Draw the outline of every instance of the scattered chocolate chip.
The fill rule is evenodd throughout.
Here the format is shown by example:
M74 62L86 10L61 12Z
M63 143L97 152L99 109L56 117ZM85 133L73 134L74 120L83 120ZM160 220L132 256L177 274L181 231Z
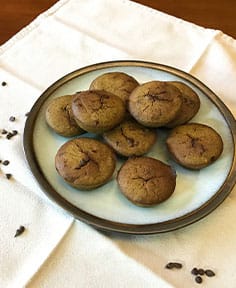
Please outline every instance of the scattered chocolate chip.
M181 263L173 262L169 262L165 267L165 268L169 269L178 268L176 269L181 269L182 268L182 264Z
M199 273L197 268L195 267L191 270L191 274L196 275L200 274Z
M12 178L12 174L8 173L6 174L5 175L8 180L10 180Z
M18 237L20 235L25 231L25 227L24 226L20 226L16 231L15 236L13 237Z
M7 84L4 80L1 84L2 86L6 86Z
M15 135L10 132L8 132L8 135L7 133L6 137L8 140L12 138L12 137Z
M11 116L9 119L9 121L13 122L17 119L13 116Z
M196 276L195 279L196 283L200 283L199 284L203 282L202 277L200 276Z
M208 269L204 271L205 273L208 277L212 277L216 275L215 274L212 270Z
M9 160L5 160L1 163L6 166L9 165L10 161Z
M14 136L18 134L18 131L16 130L12 130L11 132L7 132L6 138L9 139L10 139Z
M26 112L28 113L25 113L25 116L28 117L30 112Z
M198 274L200 275L204 275L205 273L205 271L201 268L199 269L198 270Z
M16 130L12 130L12 132L11 132L14 136L18 134L18 131Z
M8 133L8 131L4 129L2 129L1 134L3 134L3 135Z
M211 277L215 276L215 272L209 269L203 270L205 269L199 268L199 269L195 267L193 269L192 267L191 274L192 274L196 277L194 278L196 283L201 284L203 282L203 278L199 275L204 275L204 274L209 277ZM166 264L165 268L167 269L171 269L175 268L179 269L182 268L182 264L177 262L170 262Z
M165 268L170 269L174 268L173 263L172 262L168 262L170 263L166 264Z
M180 263L176 263L178 262L174 263L175 267L175 268L180 269L182 268L182 264Z

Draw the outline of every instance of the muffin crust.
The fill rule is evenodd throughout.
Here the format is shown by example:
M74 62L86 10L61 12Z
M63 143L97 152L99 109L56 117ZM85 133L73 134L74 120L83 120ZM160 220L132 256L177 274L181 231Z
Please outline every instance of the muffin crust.
M104 133L103 136L107 143L119 154L126 157L133 156L139 156L144 154L148 152L150 148L154 145L157 137L157 131L145 127L133 120L127 120L122 122L119 126L109 131Z
M184 124L191 120L197 113L200 107L200 101L199 97L195 91L187 85L185 83L177 81L169 82L169 83L175 86L179 89L182 94L183 98L183 102L180 111L175 119L174 119L166 125L166 127L171 128Z
M200 169L206 167L218 159L221 154L223 150L223 142L221 136L212 128L206 125L197 123L190 123L176 127L172 130L166 141L167 147L174 160L181 165L187 168L196 169Z
M46 121L47 123L56 133L66 137L69 137L79 135L83 133L84 132L82 128L80 128L74 119L71 107L72 97L74 96L70 95L64 95L66 96L62 96L52 99L48 105L47 109L46 110Z
M176 184L176 176L175 172L171 167L156 159L149 157L135 157L128 160L122 165L118 173L117 179L121 192L133 203L137 205L144 206L151 206L160 203L164 201L170 197L174 191Z
M101 75L94 79L91 84L89 89L92 90L104 90L111 93L116 95L117 96L125 103L127 102L130 94L139 84L133 77L125 73L121 72L110 72Z
M125 106L122 100L118 97L108 92L99 90L87 90L74 95L72 101L72 111L75 119L79 126L85 130L89 132L102 133L111 129L120 123L124 119L125 115Z
M143 84L134 89L129 98L129 102L128 106L131 114L138 122L145 126L152 127L157 127L164 126L175 118L179 112L182 104L182 95L178 88L173 85L166 82L158 81L151 81Z
M55 159L55 166L57 171L62 178L69 184L73 186L82 190L89 190L100 186L104 184L112 177L115 167L116 163L116 159L112 149L105 144L94 139L88 138L78 138L69 141L62 145L57 152Z

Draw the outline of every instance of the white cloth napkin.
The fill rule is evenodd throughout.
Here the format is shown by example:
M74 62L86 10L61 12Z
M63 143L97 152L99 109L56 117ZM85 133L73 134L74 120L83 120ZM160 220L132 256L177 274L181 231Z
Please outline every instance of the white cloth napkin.
M147 60L174 66L194 75L215 91L236 116L236 41L219 31L206 29L126 0L61 0L0 48L0 82L7 81L7 86L0 86L0 129L12 130L17 129L20 133L8 141L3 134L0 138L0 160L10 160L8 167L1 164L0 183L0 287L153 287L195 287L194 276L189 272L193 267L212 268L217 274L212 278L205 278L201 287L218 287L231 288L235 287L236 241L236 193L235 188L228 198L211 214L199 222L180 230L159 235L145 236L128 236L100 232L78 221L74 221L68 214L51 204L41 191L28 168L24 156L22 142L25 114L40 95L50 84L65 74L86 65L104 61L127 59ZM168 261L177 261L183 263L183 269L172 271L163 268ZM14 238L15 231L22 224L27 230L20 237ZM10 181L5 178L5 173L12 173L13 177ZM16 121L10 123L9 116L16 116Z

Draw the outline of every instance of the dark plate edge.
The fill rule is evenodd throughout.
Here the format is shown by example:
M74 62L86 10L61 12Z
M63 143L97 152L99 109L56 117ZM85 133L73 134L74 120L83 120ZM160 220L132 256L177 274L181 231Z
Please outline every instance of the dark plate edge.
M193 76L185 72L170 66L150 62L130 60L122 60L120 61L114 61L98 63L81 68L66 75L57 81L44 91L33 106L26 121L24 132L23 146L26 158L29 165L34 176L45 193L51 200L78 219L96 228L108 231L118 232L130 234L150 234L167 232L181 228L191 224L201 219L206 216L219 206L226 198L234 186L236 179L236 163L235 154L236 132L236 122L231 112L219 98L203 83ZM90 214L82 210L71 204L57 193L50 185L44 177L43 173L37 163L33 147L33 130L35 121L37 117L37 113L44 102L53 92L66 82L74 78L92 71L99 69L115 67L121 67L123 66L143 67L161 70L181 77L198 87L217 107L221 112L227 123L231 132L234 145L234 157L232 160L231 168L225 181L215 195L197 209L180 217L165 222L150 224L143 224L139 225L122 223L106 220Z

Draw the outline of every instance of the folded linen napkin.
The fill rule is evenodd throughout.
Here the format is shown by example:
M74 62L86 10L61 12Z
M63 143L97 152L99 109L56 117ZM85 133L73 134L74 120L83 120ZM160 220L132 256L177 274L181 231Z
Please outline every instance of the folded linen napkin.
M235 189L219 208L204 219L184 229L159 235L145 236L128 236L99 232L73 219L59 208L49 202L38 186L27 166L22 149L22 137L25 115L42 91L59 78L67 73L86 65L99 62L119 59L133 59L157 62L177 67L196 76L216 92L232 111L236 114L236 99L234 94L236 83L236 41L219 31L206 29L126 0L61 0L0 48L0 82L6 81L8 85L0 87L0 100L2 112L0 116L1 129L18 129L19 134L8 141L3 135L0 140L1 150L0 158L10 160L9 166L1 166L0 185L0 230L2 234L0 241L1 253L0 276L0 287L194 287L195 283L190 271L193 266L213 269L217 275L213 278L204 278L203 287L220 287L231 288L236 282L234 270L236 249L234 244L236 239L235 225L232 220L235 216ZM168 261L178 261L184 265L180 271L170 271L163 268ZM19 225L24 225L27 230L18 238L14 238L14 234ZM12 173L13 177L10 181L5 178L4 173ZM10 123L9 116L16 116L16 121Z

